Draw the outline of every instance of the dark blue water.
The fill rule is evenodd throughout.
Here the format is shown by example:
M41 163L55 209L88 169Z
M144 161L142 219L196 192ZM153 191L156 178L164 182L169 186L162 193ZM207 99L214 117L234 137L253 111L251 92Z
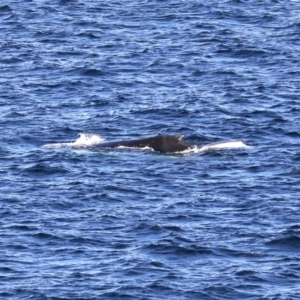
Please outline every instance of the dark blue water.
M19 299L75 300L84 299L300 299L300 149L300 59L300 3L296 1L150 1L75 1L2 0L0 6L0 164L0 299ZM85 150L61 149L44 149L43 144L74 141L81 132L96 134L107 140L138 138L164 133L181 134L191 143L200 145L224 140L241 139L253 148L219 150L200 154L170 155L126 149L93 152Z

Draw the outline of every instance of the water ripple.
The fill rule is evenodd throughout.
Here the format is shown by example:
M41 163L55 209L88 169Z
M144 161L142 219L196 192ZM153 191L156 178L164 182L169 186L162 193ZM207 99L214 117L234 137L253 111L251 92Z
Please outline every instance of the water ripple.
M0 143L0 262L0 297L4 299L228 299L298 299L300 295L298 284L300 273L297 251L299 247L299 107L299 9L297 1L265 1L258 6L256 1L126 1L44 1L26 2L4 0L0 5L0 68L0 121L2 132ZM160 134L184 134L187 141L200 146L224 140L242 140L252 148L217 150L204 153L188 153L181 155L160 155L152 151L109 150L93 152L65 147L43 148L45 144L73 144L79 133L107 140L131 139Z

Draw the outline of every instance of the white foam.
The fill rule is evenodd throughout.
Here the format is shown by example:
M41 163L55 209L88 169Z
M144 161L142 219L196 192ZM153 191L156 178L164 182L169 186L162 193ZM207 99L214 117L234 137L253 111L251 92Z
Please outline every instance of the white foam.
M211 144L206 145L201 147L200 150L205 151L213 149L228 149L245 148L250 148L250 146L246 145L243 141L239 140L235 141L227 141L219 142Z
M115 148L120 149L136 149L140 151L154 151L154 149L148 146L143 147L139 148L141 147L126 146L119 146Z
M78 138L77 140L73 142L59 143L45 144L44 147L48 149L55 149L65 147L80 148L84 148L99 144L100 143L104 141L104 140L101 136L94 134L92 134L80 133Z
M181 152L182 153L186 154L189 153L202 153L210 150L229 149L247 148L251 148L251 146L246 145L243 141L239 140L235 141L226 141L214 143L202 146L203 147L196 147L196 146Z
M91 146L97 144L98 144L104 141L104 139L100 136L95 134L91 134L81 133L80 132L79 137L73 144L75 146Z

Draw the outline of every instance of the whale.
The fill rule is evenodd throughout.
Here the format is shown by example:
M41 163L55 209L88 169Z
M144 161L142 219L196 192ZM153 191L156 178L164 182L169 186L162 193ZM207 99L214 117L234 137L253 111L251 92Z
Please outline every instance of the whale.
M130 148L151 149L160 153L177 153L185 151L199 153L204 153L211 150L231 149L238 148L249 148L242 140L224 141L199 146L191 144L184 140L184 135L169 135L163 134L145 138L124 140L112 141L106 142L102 140L102 138L96 135L83 134L79 134L79 138L74 142L45 144L44 147L48 149L54 149L64 147L69 147L75 149L82 150L98 151L104 149L122 148L123 147Z
M94 150L108 148L127 147L140 148L144 148L148 147L153 149L155 151L162 153L182 152L192 147L192 145L183 140L183 135L159 135L155 136L141 139L126 140L116 141L100 143L96 145L93 145L91 150Z

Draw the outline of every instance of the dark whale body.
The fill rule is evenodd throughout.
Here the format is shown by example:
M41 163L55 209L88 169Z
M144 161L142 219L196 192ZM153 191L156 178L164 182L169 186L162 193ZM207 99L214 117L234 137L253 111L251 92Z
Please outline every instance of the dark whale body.
M98 144L93 146L93 150L101 149L106 148L114 148L122 146L140 148L149 147L156 151L163 153L180 152L188 149L193 146L183 140L183 135L160 135L156 136L142 139L131 140L119 141L107 142Z
M190 144L183 140L183 135L157 135L157 136L139 139L131 140L126 140L107 142L103 142L99 141L95 143L87 143L81 141L62 143L57 143L47 144L43 147L50 149L54 149L64 147L70 147L74 149L85 149L95 151L108 148L126 147L141 148L149 147L158 152L163 153L168 153L181 152L187 150L198 150L198 153L203 153L212 150L224 149L245 148L249 147L240 140L230 141L223 141L211 144L204 145L200 147ZM89 136L85 136L83 133L84 138L89 140Z

